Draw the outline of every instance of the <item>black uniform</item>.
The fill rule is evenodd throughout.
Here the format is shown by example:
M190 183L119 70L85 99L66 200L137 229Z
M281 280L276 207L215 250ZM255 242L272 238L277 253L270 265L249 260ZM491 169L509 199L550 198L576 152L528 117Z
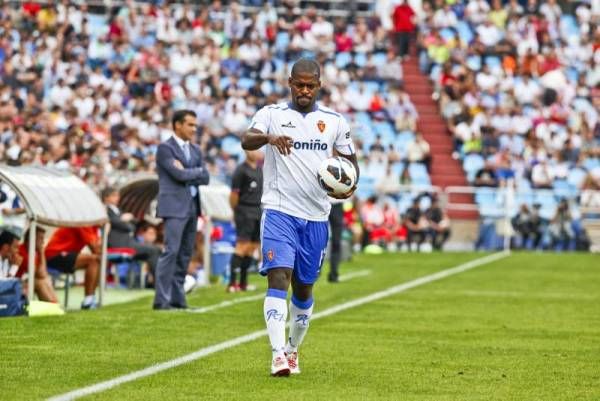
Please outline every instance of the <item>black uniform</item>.
M232 182L232 191L239 193L239 200L238 204L234 210L234 216L237 235L238 239L253 242L259 242L260 238L260 227L261 211L260 207L261 201L263 181L263 175L261 167L253 168L247 163L242 163L236 169L233 175Z

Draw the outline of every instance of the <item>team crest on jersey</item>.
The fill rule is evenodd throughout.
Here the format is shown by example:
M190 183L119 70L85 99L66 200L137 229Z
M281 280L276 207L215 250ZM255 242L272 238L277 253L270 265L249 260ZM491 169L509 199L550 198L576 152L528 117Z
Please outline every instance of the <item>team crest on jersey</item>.
M317 126L321 133L323 133L326 127L325 123L321 120L320 119L317 123Z
M273 250L269 250L267 253L267 259L270 261L272 261L274 256L274 254Z

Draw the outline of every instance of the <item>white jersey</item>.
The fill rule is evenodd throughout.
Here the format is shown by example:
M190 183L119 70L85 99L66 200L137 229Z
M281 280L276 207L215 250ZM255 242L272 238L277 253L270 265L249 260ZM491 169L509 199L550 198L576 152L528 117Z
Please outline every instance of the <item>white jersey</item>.
M316 104L313 111L305 114L295 110L287 103L265 106L256 113L251 123L250 127L269 135L284 135L293 138L293 146L289 155L281 155L275 146L266 145L263 173L264 179L262 201L263 208L275 210L297 217L313 221L327 221L331 206L325 191L318 185L317 170L322 160L332 156L334 147L340 153L346 155L355 154L355 149L350 134L349 125L343 116L324 106Z

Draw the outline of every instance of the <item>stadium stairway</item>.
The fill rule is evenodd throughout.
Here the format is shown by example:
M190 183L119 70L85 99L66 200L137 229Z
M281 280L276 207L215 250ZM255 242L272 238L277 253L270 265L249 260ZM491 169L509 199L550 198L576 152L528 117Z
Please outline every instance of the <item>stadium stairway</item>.
M419 69L417 57L412 57L408 60L403 62L404 86L419 114L418 129L422 132L425 139L430 144L431 154L433 159L431 173L430 173L432 184L443 189L449 186L467 186L467 179L459 161L452 158L453 145L451 137L448 133L446 123L440 115L437 103L432 100L433 89L426 75L422 74ZM454 210L450 209L448 213L451 218L469 220L476 219L479 214L475 211ZM455 194L450 201L454 202L474 204L473 196L465 194Z

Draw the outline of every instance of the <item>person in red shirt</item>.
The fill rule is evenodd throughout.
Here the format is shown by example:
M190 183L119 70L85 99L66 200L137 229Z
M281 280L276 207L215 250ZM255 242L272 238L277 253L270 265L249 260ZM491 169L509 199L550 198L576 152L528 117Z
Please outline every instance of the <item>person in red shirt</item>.
M36 232L35 257L35 276L34 289L40 301L58 303L58 299L50 281L47 270L46 261L44 253L44 240L45 230L39 226ZM28 266L29 232L27 231L24 235L24 242L19 245L18 252L21 258L21 262L18 270L15 276L20 278L28 272Z
M66 273L72 273L77 269L85 269L85 277L84 281L85 297L81 307L83 309L91 309L96 307L95 296L95 291L98 283L101 249L101 242L97 227L72 227L68 228L60 228L55 231L49 241L45 249L45 255L48 266ZM84 254L80 252L87 246L91 250L91 254Z
M405 0L400 0L399 4L395 8L392 17L394 25L394 32L396 37L398 54L400 57L404 57L408 55L411 38L415 30L416 15L413 9L407 4Z

